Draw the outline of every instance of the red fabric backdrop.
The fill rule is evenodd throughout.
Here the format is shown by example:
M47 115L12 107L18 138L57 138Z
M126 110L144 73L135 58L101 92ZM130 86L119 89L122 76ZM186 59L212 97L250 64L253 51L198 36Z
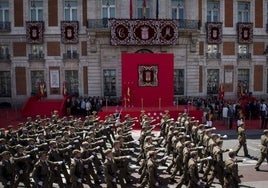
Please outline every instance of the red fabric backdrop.
M137 107L141 106L146 107L158 107L171 106L173 105L174 87L173 89L174 75L174 58L173 54L149 54L147 53L143 54L139 53L135 54L129 53L122 53L122 89L123 105ZM139 86L139 66L156 66L158 70L157 77L157 86Z

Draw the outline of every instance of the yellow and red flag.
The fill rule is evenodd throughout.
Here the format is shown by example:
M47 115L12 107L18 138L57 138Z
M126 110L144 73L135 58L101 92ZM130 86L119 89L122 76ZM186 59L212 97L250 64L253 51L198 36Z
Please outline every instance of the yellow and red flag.
M131 93L129 85L127 88L127 101L130 102L131 97Z
M62 94L65 98L67 95L67 91L66 84L65 80L63 83Z
M146 0L144 0L143 3L143 18L146 18Z

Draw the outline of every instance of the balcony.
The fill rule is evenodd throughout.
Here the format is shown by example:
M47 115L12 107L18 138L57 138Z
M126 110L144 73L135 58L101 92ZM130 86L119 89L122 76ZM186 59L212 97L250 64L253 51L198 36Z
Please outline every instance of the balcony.
M38 53L36 54L28 54L28 57L30 62L39 61L44 61L45 60L44 57L44 53Z
M221 53L206 53L206 58L210 60L217 60L221 59Z
M63 53L63 60L79 60L79 54L76 52L66 52L68 53Z
M251 60L251 53L238 53L237 56L238 60L243 60L241 61L246 60Z
M180 19L178 19L177 22L177 26L179 29L188 30L199 30L200 28L200 21L196 20ZM110 27L109 20L108 18L105 18L101 19L88 19L87 22L87 28L93 29L97 29L108 28ZM122 19L126 21L130 19L124 19ZM130 20L134 20L136 20L135 19L132 19ZM137 20L139 20L140 19L136 19ZM122 20L121 18L120 20ZM144 20L143 18L142 20Z
M10 58L10 54L0 54L0 62L10 62L11 61Z
M2 20L0 23L0 32L10 32L11 30L11 22L5 21L3 22Z

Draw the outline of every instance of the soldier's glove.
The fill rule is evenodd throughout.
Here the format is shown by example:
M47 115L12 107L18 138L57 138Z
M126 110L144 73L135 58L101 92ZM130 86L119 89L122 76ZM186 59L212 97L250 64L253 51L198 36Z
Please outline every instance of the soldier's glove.
M205 147L203 146L198 146L197 149L203 149Z
M97 145L96 150L99 150L100 148L100 146L98 146Z
M211 160L212 158L213 157L209 156L205 158L208 160Z
M155 185L157 188L159 186L159 182L156 182Z
M112 182L116 182L116 178L113 178Z
M29 158L30 156L28 153L26 156L25 154L25 158Z
M5 184L7 185L11 185L11 182L9 181Z
M34 148L33 151L38 151L38 148Z
M203 183L200 179L197 183L198 186L202 185Z
M127 155L129 156L125 156L127 160L128 159L131 159L131 156Z
M57 162L59 166L60 165L61 165L65 162L63 161L59 161Z
M19 174L23 174L23 170L19 170Z
M92 160L94 157L94 155L91 155L89 158L89 160Z
M78 178L77 181L78 183L82 183L82 179L80 178Z
M86 168L90 167L86 164L85 166L84 164L84 168L88 169Z
M73 146L72 145L68 145L67 148L67 149L71 149Z
M134 148L130 148L130 151L133 152L136 150Z
M39 186L43 186L43 182L41 181L39 181L38 184Z

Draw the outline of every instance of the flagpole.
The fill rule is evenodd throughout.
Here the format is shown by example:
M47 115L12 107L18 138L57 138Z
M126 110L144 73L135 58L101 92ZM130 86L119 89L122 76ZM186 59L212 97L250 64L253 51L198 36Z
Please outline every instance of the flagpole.
M156 19L160 18L159 17L159 0L156 0Z
M130 13L130 19L134 18L133 17L132 12L133 11L132 8L132 0L130 0L130 7L129 5L130 11L129 9Z

